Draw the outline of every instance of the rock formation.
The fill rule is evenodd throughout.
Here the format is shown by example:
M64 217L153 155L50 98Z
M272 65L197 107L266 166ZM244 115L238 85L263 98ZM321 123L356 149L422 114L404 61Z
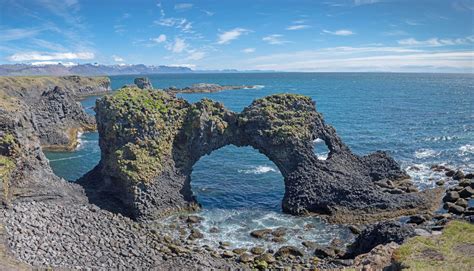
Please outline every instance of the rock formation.
M221 91L226 90L246 89L250 89L255 88L255 86L247 85L224 85L205 83L197 83L199 84L194 84L190 86L182 88L170 87L162 90L168 93L174 94L179 93L212 93Z
M432 190L421 192L392 191L379 185L380 180L396 183L409 177L387 153L378 152L362 157L353 154L337 135L335 129L325 123L321 114L316 111L315 104L309 97L289 94L272 95L255 101L240 113L235 113L226 109L222 104L205 99L193 104L159 91L146 91L135 88L125 88L112 96L105 96L97 101L96 118L100 137L101 159L100 164L80 180L91 200L102 206L127 215L139 220L159 217L181 209L195 208L197 204L190 187L190 176L193 166L202 156L226 145L251 146L268 157L279 169L285 180L285 193L282 204L284 212L299 215L313 213L324 215L333 222L366 222L431 210L437 206L441 190ZM319 160L313 150L313 141L319 138L326 143L330 151L327 160Z
M40 142L34 128L35 122L33 121L35 116L31 113L28 106L21 101L13 97L4 96L0 95L0 138L0 200L3 205L7 205L13 201L30 201L55 199L60 200L81 202L85 200L80 187L74 184L68 183L55 175L52 171L47 160L42 151L40 146Z
M139 78L135 78L134 80L134 84L137 85L138 88L143 89L153 89L153 87L151 81L146 77L141 77Z
M75 148L77 143L76 138L79 131L95 130L95 121L93 117L85 113L84 109L76 100L89 95L93 95L104 94L110 90L110 80L107 78L90 78L74 76L66 77L4 77L0 78L0 94L5 97L16 98L22 102L24 107L25 112L31 112L29 119L36 134L39 138L41 146L46 149L69 150Z

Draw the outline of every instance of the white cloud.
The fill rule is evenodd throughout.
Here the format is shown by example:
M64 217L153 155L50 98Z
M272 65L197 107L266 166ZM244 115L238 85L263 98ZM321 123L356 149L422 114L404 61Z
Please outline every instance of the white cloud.
M203 12L208 16L212 16L216 13L206 10L204 10L203 8L202 12Z
M381 0L354 0L354 5L358 6L361 5L375 4L376 3L381 2Z
M81 52L75 53L71 52L61 53L53 53L31 52L24 52L22 53L16 53L8 57L9 61L40 61L61 60L70 59L87 60L94 59L94 53L90 52Z
M154 23L159 25L161 26L174 27L181 30L186 33L191 33L192 31L192 22L189 22L187 19L183 18L163 18L159 20L155 20Z
M341 30L331 31L327 30L323 30L324 33L333 35L344 36L348 36L356 34L350 30L344 29L339 29Z
M297 24L299 25L295 25L289 26L285 29L287 30L298 30L305 29L310 27L309 25L301 24Z
M175 67L184 67L192 69L195 69L196 67L196 65L194 64L171 64L166 66Z
M41 31L40 29L26 28L13 28L9 29L0 29L0 41L4 42L16 40L19 40L36 36Z
M199 60L205 57L206 54L204 52L198 51L190 51L190 55L187 58L187 60Z
M174 53L180 53L184 51L188 46L184 39L180 38L176 37L178 38L175 38L174 42L166 45L166 48Z
M157 43L161 43L166 41L167 37L165 36L167 35L161 34L156 38L152 38L151 40Z
M124 62L124 59L122 57L115 55L112 56L112 57L115 62Z
M421 47L426 46L430 47L445 46L459 45L470 44L474 43L474 36L470 36L465 38L450 39L446 39L432 38L425 40L418 40L414 38L410 38L401 40L398 40L398 44L406 46L410 46Z
M79 64L72 62L50 61L40 61L38 62L32 62L31 65L36 66L54 65L56 65L60 64L64 66L70 67L71 66L75 66Z
M193 5L192 3L178 3L180 4L175 4L174 7L175 10L183 10L190 9L194 6Z
M242 52L247 53L252 53L256 51L256 49L254 48L246 48L242 50Z
M240 36L249 32L249 30L242 28L234 28L234 29L222 33L218 35L218 39L217 43L220 44L226 44L233 40L237 39Z
M333 47L316 50L311 50L291 52L282 54L274 54L257 57L247 60L244 67L250 67L254 69L291 71L416 71L420 72L439 71L448 71L473 72L472 63L474 56L474 51L429 51L400 47L372 47Z
M262 40L270 44L274 45L278 45L282 44L287 43L290 41L283 40L283 35L277 34L271 34L273 35L266 36L262 38Z
M393 30L391 31L383 32L383 35L388 36L397 36L408 35L408 33L402 30Z

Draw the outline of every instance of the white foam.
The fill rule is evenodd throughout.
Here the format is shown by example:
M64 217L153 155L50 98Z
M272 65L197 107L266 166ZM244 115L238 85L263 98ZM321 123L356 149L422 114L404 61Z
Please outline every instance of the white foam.
M264 85L255 85L254 84L253 89L261 89L265 87Z
M318 144L318 143L322 143L325 142L321 139L319 138L315 138L317 139L313 140L313 143Z
M434 136L436 137L428 137L423 140L432 142L445 141L450 141L454 139L458 139L457 138L456 136L436 136L438 137Z
M82 139L83 133L83 132L78 131L77 134L77 143L78 143L76 147L76 150L78 150L82 145L84 143Z
M242 170L238 170L239 173L250 174L264 174L270 172L276 172L278 171L274 168L269 166L257 166L251 169Z
M460 147L459 148L460 156L464 156L470 154L474 154L474 145L469 144L465 144L467 145L464 145Z
M431 149L422 149L415 151L414 157L421 159L430 157L434 157L438 155L439 153Z

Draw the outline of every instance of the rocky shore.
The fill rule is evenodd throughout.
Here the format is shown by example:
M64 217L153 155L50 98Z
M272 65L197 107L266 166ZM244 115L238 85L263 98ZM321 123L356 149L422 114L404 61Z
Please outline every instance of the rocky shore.
M43 149L60 150L71 150L75 148L77 144L77 136L78 132L91 131L96 129L94 118L86 113L83 108L77 100L90 95L102 95L110 91L110 79L103 77L89 77L67 76L65 77L0 77L0 95L3 97L15 98L22 102L22 106L28 107L25 111L30 111L32 115L31 119L33 128L38 136Z
M172 86L167 88L161 89L156 89L162 91L163 91L169 94L174 95L180 93L213 93L222 91L226 90L249 89L254 89L258 86L250 85L223 85L207 83L198 83L183 88L179 88ZM132 88L137 87L140 89L154 89L154 88L149 78L145 77L139 77L134 79L134 84L124 86L124 88Z
M362 157L354 155L317 111L313 101L306 97L295 95L273 95L255 101L240 113L229 111L221 104L208 100L192 104L163 92L127 88L98 100L96 109L102 159L99 165L82 179L80 184L69 183L54 175L42 151L44 130L38 128L38 117L44 125L48 118L58 117L63 124L66 118L70 127L81 127L81 122L71 117L81 113L72 108L78 95L61 85L35 90L40 96L20 92L0 91L0 242L0 267L10 270L52 269L57 270L205 270L214 269L237 270L266 269L303 270L352 268L362 270L398 269L421 266L428 269L438 266L460 271L474 265L473 174L439 165L432 166L433 171L443 172L447 176L438 182L439 188L419 193L395 161L386 154L379 152ZM292 230L284 228L260 229L247 233L254 238L268 240L278 245L276 249L263 246L241 247L221 239L218 248L200 244L203 234L198 228L203 218L185 211L199 207L189 188L189 175L193 165L201 156L227 144L254 146L274 161L284 176L287 191L283 204L285 211L294 214L317 214L333 222L345 222L355 241L333 239L327 246L302 239L301 247L285 244L285 238ZM328 160L318 160L307 145L317 138L324 139L331 152ZM180 212L175 221L168 223L153 218ZM444 202L444 210L435 210ZM42 107L41 113L33 107Z

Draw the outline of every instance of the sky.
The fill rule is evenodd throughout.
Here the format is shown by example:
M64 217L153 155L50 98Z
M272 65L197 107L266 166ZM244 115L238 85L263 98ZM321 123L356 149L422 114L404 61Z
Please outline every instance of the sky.
M199 70L233 69L244 70L310 71L318 72L351 71L422 72L474 72L474 0L326 0L320 1L298 0L238 0L163 1L127 0L0 0L0 64L31 63L36 65L60 62L68 66L79 63L169 65L184 66Z

